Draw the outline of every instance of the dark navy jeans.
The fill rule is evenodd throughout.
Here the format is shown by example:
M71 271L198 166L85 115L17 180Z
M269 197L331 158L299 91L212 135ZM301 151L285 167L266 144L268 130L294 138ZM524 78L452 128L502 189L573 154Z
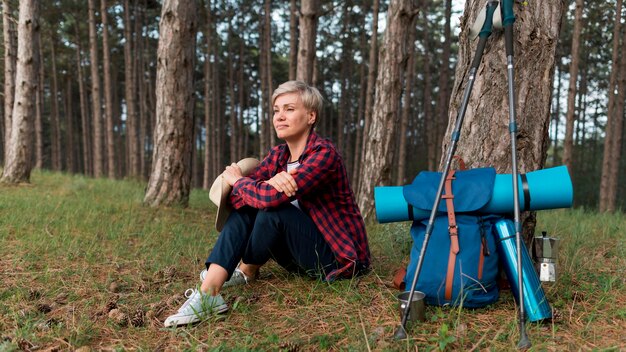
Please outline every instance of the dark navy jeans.
M338 268L338 264L331 249L310 217L292 204L286 204L280 207L263 210L246 207L231 212L218 239L205 264L207 269L211 263L218 264L227 270L229 279L236 268L240 260L246 264L263 265L270 259L274 259L278 264L289 271L307 275L316 278L324 278L329 272Z

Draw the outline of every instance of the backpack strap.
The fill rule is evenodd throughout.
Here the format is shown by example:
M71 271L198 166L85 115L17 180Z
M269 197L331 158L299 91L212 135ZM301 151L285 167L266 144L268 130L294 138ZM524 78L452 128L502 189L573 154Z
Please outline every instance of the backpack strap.
M441 197L446 200L446 205L448 217L450 242L450 250L447 273L446 277L445 298L447 300L452 300L452 293L456 256L459 252L458 229L454 212L454 206L453 202L454 196L452 193L452 182L455 178L455 170L451 170L445 180L445 194Z

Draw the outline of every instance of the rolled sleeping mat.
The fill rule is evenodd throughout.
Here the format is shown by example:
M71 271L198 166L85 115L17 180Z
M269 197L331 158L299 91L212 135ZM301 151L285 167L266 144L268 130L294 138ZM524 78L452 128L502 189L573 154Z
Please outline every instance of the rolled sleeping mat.
M521 211L551 209L571 207L573 202L573 186L566 165L533 171L526 174L518 175L519 195L519 203ZM375 188L374 193L376 214L378 223L383 223L427 219L430 215L430 209L418 209L409 205L405 199L403 193L404 186L382 186ZM477 211L480 213L495 214L513 213L513 205L512 174L496 174L492 196L489 202Z
M521 253L522 257L523 302L526 315L530 322L537 322L543 320L552 318L552 312L529 254L526 246L522 243ZM495 224L496 230L496 247L498 251L501 264L506 274L511 290L516 302L519 300L519 271L517 265L517 247L514 224L511 220L505 219L499 221Z

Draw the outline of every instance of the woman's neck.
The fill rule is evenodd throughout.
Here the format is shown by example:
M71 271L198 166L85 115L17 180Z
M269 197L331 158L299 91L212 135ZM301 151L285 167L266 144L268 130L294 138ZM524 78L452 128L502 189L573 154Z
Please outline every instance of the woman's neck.
M311 131L308 132L301 137L295 140L285 140L288 147L290 153L290 157L289 162L293 162L298 160L302 154L306 146L307 141Z

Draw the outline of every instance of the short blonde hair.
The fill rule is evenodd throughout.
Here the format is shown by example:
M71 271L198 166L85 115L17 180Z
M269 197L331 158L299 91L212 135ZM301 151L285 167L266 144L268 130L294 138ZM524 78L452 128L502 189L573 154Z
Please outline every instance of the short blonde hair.
M316 123L319 118L323 105L323 98L317 88L313 87L302 81L297 80L293 80L280 84L274 91L272 97L272 105L274 105L276 99L281 95L291 93L299 93L303 105L307 111L311 111L316 113Z

